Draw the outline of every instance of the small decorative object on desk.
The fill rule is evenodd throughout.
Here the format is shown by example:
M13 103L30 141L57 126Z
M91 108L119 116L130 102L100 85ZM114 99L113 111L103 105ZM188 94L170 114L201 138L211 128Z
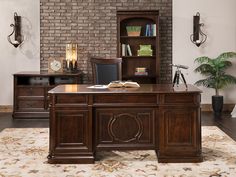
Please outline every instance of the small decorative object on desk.
M90 86L86 88L99 89L105 89L109 87L106 85L92 85L94 86Z
M147 68L143 67L137 67L135 70L135 75L145 76L149 75L148 74Z
M69 72L77 72L77 44L67 44L66 47L66 71Z
M126 28L128 36L140 36L141 30L141 26L127 26Z
M127 81L114 81L108 84L108 88L118 88L122 87L131 88L139 88L140 86L137 82Z
M153 50L151 49L151 45L140 45L140 48L137 53L138 53L138 56L152 56Z

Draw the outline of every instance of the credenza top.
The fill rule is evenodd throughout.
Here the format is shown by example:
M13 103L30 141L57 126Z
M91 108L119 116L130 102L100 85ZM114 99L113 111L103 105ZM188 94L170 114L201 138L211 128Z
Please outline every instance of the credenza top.
M84 84L80 85L74 84L70 84L68 85L59 85L49 91L49 93L54 94L60 94L67 93L71 94L75 93L82 94L87 94L116 93L201 93L202 91L196 87L192 85L188 84L188 90L184 85L180 84L179 87L172 87L172 84L142 84L141 83L140 88L123 88L125 87L119 88L103 88L105 89L99 88L87 88L93 85L88 85Z
M83 74L81 73L83 72L79 71L75 73L58 72L51 73L46 71L45 71L23 71L15 73L12 75L17 76L45 76L43 77L48 76L75 76Z

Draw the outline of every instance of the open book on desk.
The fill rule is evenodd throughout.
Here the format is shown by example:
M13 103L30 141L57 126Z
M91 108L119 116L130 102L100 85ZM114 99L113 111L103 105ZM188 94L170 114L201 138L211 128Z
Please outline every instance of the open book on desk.
M118 88L122 87L133 88L137 88L141 86L136 82L128 81L113 81L114 82L111 82L108 84L108 88Z

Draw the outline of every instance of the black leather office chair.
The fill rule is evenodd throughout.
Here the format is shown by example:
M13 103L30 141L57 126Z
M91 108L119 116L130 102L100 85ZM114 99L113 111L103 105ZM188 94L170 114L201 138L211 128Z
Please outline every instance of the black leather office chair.
M108 84L112 81L121 80L121 68L122 58L117 58L107 59L103 58L91 57L90 61L91 61L92 66L93 78L93 83L96 84Z

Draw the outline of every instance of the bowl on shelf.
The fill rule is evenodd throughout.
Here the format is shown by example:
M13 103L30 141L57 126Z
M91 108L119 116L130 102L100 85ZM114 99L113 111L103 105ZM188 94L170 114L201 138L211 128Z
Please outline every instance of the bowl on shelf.
M126 28L128 36L140 36L141 30L141 26L126 26Z

